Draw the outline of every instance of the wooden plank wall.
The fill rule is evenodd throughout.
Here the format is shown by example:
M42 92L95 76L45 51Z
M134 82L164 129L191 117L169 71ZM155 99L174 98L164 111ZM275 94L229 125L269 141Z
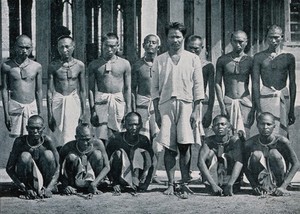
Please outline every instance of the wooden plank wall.
M76 47L74 51L74 57L84 62L85 62L86 58L86 26L85 1L79 0L73 0L73 8L72 13L73 23L77 23L73 25L73 31L74 39L76 43Z
M44 0L42 1L36 1L36 18L37 16L36 23L36 60L42 65L43 69L43 80L47 80L47 69L50 61L51 41L51 34L50 29L52 28L48 27L51 25L50 14L51 8L50 3L51 5L51 0Z

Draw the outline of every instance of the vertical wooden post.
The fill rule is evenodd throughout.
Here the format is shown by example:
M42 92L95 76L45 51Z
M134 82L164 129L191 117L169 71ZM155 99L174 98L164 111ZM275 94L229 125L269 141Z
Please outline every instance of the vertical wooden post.
M244 10L243 3L244 5L244 0L235 0L235 11L234 15L235 23L235 30L243 30L243 25L244 15L243 17Z
M123 15L124 21L124 26L126 26L124 29L124 54L128 60L132 63L137 59L137 32L136 25L137 27L136 18L136 0L125 0L124 9L124 17Z
M184 0L184 24L187 29L187 36L194 34L194 1L192 0Z
M0 24L0 51L1 49L0 54L0 62L2 65L2 24ZM0 4L0 23L2 23L2 4ZM0 91L2 88L2 83L1 74L0 77Z
M253 25L253 0L248 0L244 1L244 7L243 16L244 24L243 22L244 27L244 31L245 31L248 37L248 44L245 50L246 53L250 52L249 53L249 55L253 55L253 50L252 46L253 42L252 41L253 37L253 33L252 29Z
M73 34L76 45L76 47L74 53L75 58L79 59L85 63L86 55L86 25L85 6L85 1L79 0L73 0L73 12L72 10L73 18Z
M224 24L224 39L225 45L224 43L225 49L225 53L232 51L232 47L230 42L232 33L235 29L234 28L234 2L231 0L224 0L224 19L225 17Z
M32 5L33 1L31 0L22 0L21 3L21 16L22 30L22 34L24 34L32 38L32 32L31 25L32 27L31 20L31 13Z
M101 28L101 32L102 36L110 32L113 32L118 33L114 30L116 29L113 27L117 25L116 21L115 16L114 14L118 12L116 10L115 7L115 0L103 0L101 10L101 22L102 20Z
M137 0L136 5L136 11L137 27L137 53L139 57L141 53L141 49L142 39L144 38L141 38L142 34L142 25L141 21L142 21L141 17L142 9L142 0Z
M161 44L160 51L162 53L166 51L167 50L166 43L165 27L168 22L168 17L166 11L168 10L168 6L167 1L163 0L158 0L157 5L157 33L161 40Z
M51 22L50 18L51 4L51 0L45 0L41 1L36 1L36 54L36 60L42 65L43 69L43 80L47 80L47 71L49 63L50 58L51 42L51 37L50 26Z
M202 37L203 45L204 47L201 53L202 57L205 57L206 59L206 54L205 54L207 50L206 47L206 25L206 16L207 12L206 9L206 5L207 1L205 0L198 0L194 1L194 34L198 35Z
M177 1L172 0L168 0L168 22L177 22L184 23L184 0L175 0Z
M215 65L218 58L219 57L223 54L222 51L221 40L222 42L222 26L221 7L221 0L215 0L211 2L211 59L213 64Z
M284 6L285 22L284 20L285 25L281 27L286 30L285 31L284 37L286 42L290 42L291 40L291 35L290 31L291 33L290 24L290 6L289 1L284 1Z
M9 9L9 39L10 57L14 56L13 55L13 52L12 52L16 37L20 35L20 25L19 6L19 0L7 0Z

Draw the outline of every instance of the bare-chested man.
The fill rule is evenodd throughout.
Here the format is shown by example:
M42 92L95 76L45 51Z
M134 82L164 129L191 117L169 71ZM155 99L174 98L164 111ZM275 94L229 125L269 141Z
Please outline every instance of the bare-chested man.
M75 130L78 124L78 121L83 119L86 107L85 70L84 63L72 57L75 46L75 44L72 38L68 36L63 36L58 39L57 49L60 55L60 59L50 63L48 73L48 91L47 95L48 109L48 121L50 129L54 132L58 142L58 146L61 146L70 141L75 139Z
M116 55L119 46L118 37L115 33L107 33L102 39L102 56L98 59L91 62L88 69L89 77L89 98L91 114L91 122L97 129L97 136L104 141L105 141L116 132L121 131L121 122L125 113L131 111L131 68L128 61Z
M143 123L143 127L141 128L140 133L148 137L148 138L152 143L152 147L155 155L154 162L154 166L152 182L161 183L158 179L155 174L159 156L159 152L162 151L161 145L157 143L154 139L159 131L158 127L155 120L154 108L152 103L151 94L151 87L152 69L153 61L156 56L160 46L160 40L158 36L153 34L148 34L144 39L143 47L145 51L144 57L140 59L133 65L132 74L132 93L134 94L136 106L132 107L141 115Z
M238 133L240 137L244 138L248 138L250 133L250 128L253 122L254 112L251 101L249 88L248 88L250 76L252 75L252 58L245 54L244 50L247 44L247 36L245 32L241 31L236 31L232 33L231 39L231 43L233 50L229 53L222 56L218 58L216 66L216 93L219 103L222 115L227 115L230 121L233 126L234 132ZM224 84L225 92L223 97L222 82L223 78Z
M204 90L206 97L201 103L202 103L202 123L204 128L208 128L210 126L212 119L212 115L215 98L215 94L214 73L214 68L213 64L202 57L200 57L201 52L203 48L203 42L201 37L196 35L193 35L188 38L186 48L189 51L199 56L202 64L203 79L204 85ZM208 88L208 97L207 94L207 86Z
M259 195L269 194L277 196L281 196L286 192L286 188L289 184L299 169L300 165L299 161L290 141L285 137L274 133L275 123L276 118L270 112L262 112L257 118L257 126L259 134L251 138L245 142L245 156L245 165L247 165L245 172L254 192L254 194Z
M274 132L288 137L288 126L294 124L295 120L294 107L295 109L296 89L295 64L295 57L289 53L283 53L281 49L281 45L283 38L283 33L281 27L274 25L269 28L267 36L267 41L269 45L268 49L256 54L254 57L253 76L253 94L257 113L264 112L270 112L275 116L276 124ZM262 81L263 87L260 89L260 78ZM287 79L289 79L289 85L287 88Z
M168 51L156 57L153 64L153 76L151 84L151 96L153 100L156 121L161 130L157 137L157 141L165 147L164 161L168 178L168 187L164 194L174 194L174 177L177 152L179 152L179 160L182 179L181 192L184 198L188 197L187 194L192 193L188 186L191 156L190 150L191 146L194 142L193 130L199 122L199 106L200 102L204 97L202 68L200 59L196 55L184 50L183 43L186 32L186 28L182 23L174 22L169 24L165 30L167 35Z
M225 115L219 115L214 118L213 123L213 130L215 135L206 138L205 142L200 149L199 154L198 166L206 182L207 188L212 194L219 195L232 196L235 190L239 190L240 186L240 174L243 166L242 151L242 146L241 141L238 136L231 136L231 125Z
M26 127L28 131L28 135L21 136L16 138L6 167L6 171L13 181L20 189L24 194L24 199L33 199L47 197L52 197L52 191L56 190L56 186L59 174L59 156L52 139L48 136L42 134L45 127L43 118L37 115L33 115L28 120L28 124Z
M28 119L31 115L41 114L42 104L42 68L40 64L29 59L28 57L31 53L32 49L32 43L30 38L25 35L17 37L14 49L14 58L3 63L1 68L2 82L3 89L2 90L2 96L4 111L5 123L7 128L10 132L10 137L17 137L28 133L26 127Z
M61 175L60 180L62 184L62 192L65 194L70 195L74 194L78 191L89 192L87 193L98 194L102 192L98 189L99 185L103 180L109 171L110 167L108 157L103 143L101 140L93 138L90 125L86 123L80 123L76 129L76 140L71 141L65 144L60 150Z

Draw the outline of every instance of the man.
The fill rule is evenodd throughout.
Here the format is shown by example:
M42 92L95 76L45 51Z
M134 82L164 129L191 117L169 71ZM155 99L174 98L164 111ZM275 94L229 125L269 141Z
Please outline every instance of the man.
M212 115L215 98L215 94L214 73L214 68L213 64L202 57L200 55L203 48L203 42L201 37L196 35L193 35L188 38L186 48L189 51L195 54L200 58L202 65L203 78L204 84L205 100L202 101L202 106L201 110L202 114L202 121L203 127L207 129L210 125L212 120ZM208 90L209 96L207 96L207 88L208 86Z
M42 134L45 127L43 118L37 115L33 115L28 120L28 124L26 127L29 135L24 135L16 138L6 166L6 171L13 181L25 195L22 196L26 199L47 198L52 197L52 191L56 191L56 186L59 173L59 156L52 139L48 136Z
M27 123L29 117L41 113L42 103L42 68L40 64L31 60L27 57L31 54L32 48L32 43L30 38L25 35L17 37L14 49L14 58L2 64L1 72L2 80L2 97L4 112L5 123L11 137L16 137L28 134L26 127Z
M152 71L153 61L156 56L160 46L160 40L158 36L153 34L148 34L144 39L143 47L145 51L144 57L140 59L133 65L132 74L132 92L135 98L135 104L136 111L141 115L142 119L143 126L141 129L140 133L148 137L148 138L152 144L155 156L154 155L154 159L153 182L161 183L155 175L159 156L159 152L163 150L160 145L154 140L156 136L159 131L159 129L156 123L153 105L151 98L151 87Z
M259 115L257 119L257 126L259 134L246 141L245 146L245 165L247 165L245 172L248 179L249 180L255 194L259 195L270 194L277 196L281 196L286 192L286 188L296 173L300 166L300 164L296 154L291 145L291 142L286 137L274 134L276 118L270 112L264 112Z
M213 130L215 135L206 138L205 142L202 146L199 152L199 157L198 166L203 176L208 183L208 187L212 192L212 194L219 195L232 196L234 190L239 190L240 184L238 180L243 166L242 153L242 146L239 137L230 135L231 131L231 125L225 115L219 115L214 118L213 123Z
M62 192L68 195L74 194L78 191L82 191L94 194L99 194L102 192L97 188L106 176L110 169L108 157L106 152L105 147L101 140L93 138L89 124L82 123L77 126L75 140L69 142L62 147L60 151L61 174Z
M249 83L250 75L252 75L252 58L245 54L244 50L247 44L247 36L245 32L241 31L236 31L232 33L231 39L231 43L233 50L229 53L222 56L218 58L216 66L216 79L215 77L216 85L216 93L222 115L227 115L233 127L234 132L239 134L240 138L248 138L250 133L250 129L253 122L254 113L254 109L252 108L252 104L248 87ZM224 86L225 92L223 97L222 82L222 78L224 81Z
M97 129L97 134L99 138L106 142L108 138L116 132L121 131L121 121L123 118L125 113L131 111L131 68L128 61L116 55L119 45L117 34L109 33L102 38L102 56L98 59L91 62L88 69L89 71L89 98L91 114L91 122Z
M152 69L153 73L151 89L151 94L154 105L156 121L160 129L157 139L157 141L165 147L164 161L168 178L168 189L163 193L168 195L174 193L174 177L177 151L179 151L179 160L182 179L182 183L181 188L184 198L188 196L186 195L193 192L186 186L189 179L190 158L190 146L194 143L193 130L199 122L200 115L198 110L199 108L200 100L204 99L202 69L201 63L199 57L183 49L183 41L186 33L186 29L181 23L173 22L166 29L168 51L155 58Z
M283 37L282 29L278 25L274 25L269 28L267 36L267 41L269 45L268 49L256 54L254 57L253 78L253 94L257 113L264 112L271 112L275 117L276 124L274 132L275 133L288 137L288 126L294 124L295 120L294 107L295 109L296 89L295 64L295 57L291 54L282 52L281 48ZM260 89L260 81L262 81L263 86ZM289 85L287 88L287 79L289 79Z
M149 140L146 136L139 134L140 130L142 127L142 118L138 113L134 112L129 112L125 117L125 126L126 132L117 133L115 136L110 138L107 148L107 152L110 159L111 165L111 170L110 174L112 181L113 188L116 195L120 195L122 188L128 186L135 191L146 191L150 183L152 175L153 169L152 159L153 157L153 151Z
M57 48L61 58L50 63L48 71L48 91L47 95L48 123L50 128L57 138L59 145L57 146L61 146L70 141L75 139L75 130L78 124L78 121L82 120L85 113L86 105L85 73L85 66L82 62L72 57L75 46L75 44L72 38L68 36L63 36L58 39Z

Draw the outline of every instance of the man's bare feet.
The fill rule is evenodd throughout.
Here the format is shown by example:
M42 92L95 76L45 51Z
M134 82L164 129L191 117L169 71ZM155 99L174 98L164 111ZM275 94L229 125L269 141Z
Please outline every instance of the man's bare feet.
M168 195L173 195L174 193L174 186L173 185L169 185L167 189L163 192L163 194Z
M161 184L165 184L160 180L159 180L157 176L155 176L152 178L152 182L150 183Z

